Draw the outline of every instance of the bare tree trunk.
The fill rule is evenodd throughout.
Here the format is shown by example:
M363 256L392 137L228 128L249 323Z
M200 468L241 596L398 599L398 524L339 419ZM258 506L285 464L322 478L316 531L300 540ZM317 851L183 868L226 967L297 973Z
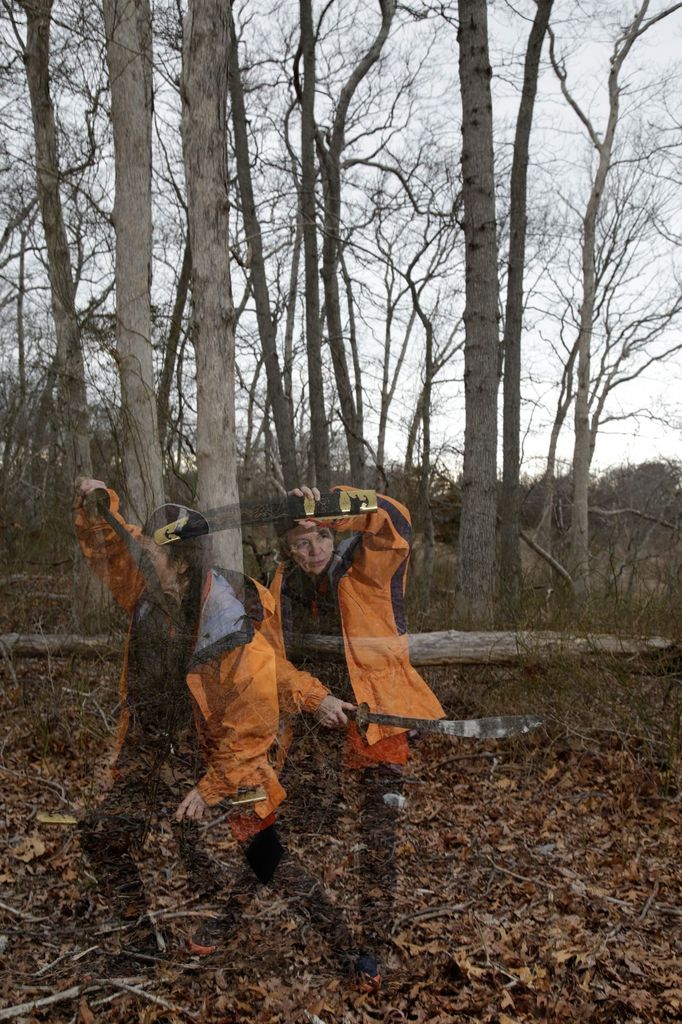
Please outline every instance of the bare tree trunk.
M230 4L230 32L229 81L236 162L244 226L250 249L250 267L259 333L265 363L268 397L274 422L283 476L287 487L291 489L300 483L296 460L293 409L284 391L276 341L276 328L272 314L265 267L261 229L257 214L252 182L246 114L239 59L238 47Z
M570 353L569 358L564 367L560 393L554 420L551 430L546 466L543 480L545 491L543 499L543 507L540 521L535 538L538 544L551 553L552 547L551 525L554 501L556 481L556 456L558 441L568 410L573 399L573 378L575 362L577 355L577 340Z
M300 19L301 25L300 52L303 57L304 79L300 92L301 114L301 210L303 229L305 281L305 311L308 370L308 386L311 427L311 442L315 472L315 483L322 489L328 489L331 484L329 438L322 370L322 338L320 315L315 183L316 174L315 153L315 41L312 14L312 0L300 0Z
M431 443L430 422L432 387L436 370L434 365L433 342L434 331L432 320L423 309L420 299L420 290L415 283L412 276L418 261L420 253L418 253L408 267L404 275L409 287L413 305L413 311L419 318L425 333L424 381L418 405L419 418L415 416L408 440L408 456L411 462L418 420L422 423L422 455L419 473L418 492L418 506L416 520L423 537L422 556L420 560L420 578L418 582L420 605L422 610L428 607L430 602L434 557L434 526L430 495L431 473Z
M196 354L197 392L197 458L199 503L206 507L238 501L236 458L234 381L234 309L230 274L226 136L226 111L228 84L229 6L220 0L190 0L183 28L182 113L182 133L187 192L189 236L192 261L193 338ZM216 534L213 539L213 558L225 567L241 570L241 535L237 530Z
M357 332L352 278L348 270L342 249L339 253L339 263L345 289L348 314L348 330L354 378L355 426L359 441L364 442L364 402L362 386L362 364ZM366 462L366 444L361 443L362 451L361 456L362 464L359 471L365 473L364 467ZM367 479L363 479L363 483L368 483ZM382 467L382 461L377 464Z
M511 176L510 238L504 340L503 463L500 517L500 585L512 617L517 614L521 588L520 517L519 475L520 471L521 340L523 320L523 280L527 218L527 178L529 146L541 53L554 0L538 0L537 9L527 46L522 93L516 128Z
M25 263L27 236L27 227L22 227L20 234L20 243L18 273L17 300L16 305L16 326L18 357L19 399L22 406L25 401L27 384L26 377L26 357L24 303L25 297Z
M386 434L389 409L394 396L398 380L416 317L416 309L411 311L399 354L395 364L392 379L389 380L390 372L390 357L392 345L392 333L395 309L398 302L393 300L392 293L389 287L384 332L384 343L380 409L377 448L377 462L380 466L384 466ZM406 467L408 462L409 445L406 449L405 461ZM409 459L410 466L412 457L410 454Z
M157 403L157 413L159 436L162 453L165 448L169 423L170 409L170 396L173 377L175 371L184 315L191 278L191 254L188 240L186 240L183 257L164 353L158 388Z
M458 613L466 623L483 625L492 621L495 588L497 399L499 346L497 252L492 131L491 72L488 54L487 12L485 0L459 0L459 72L462 100L462 163L464 222L466 258L465 341L465 444L462 490L462 510L459 540Z
M422 407L422 455L419 479L419 515L423 530L423 545L419 586L421 610L428 608L430 604L434 558L434 526L430 495L431 473L431 445L430 422L432 384L433 378L433 326L429 319L423 317L426 337L425 346L425 376Z
M59 172L54 111L50 90L49 66L50 58L50 27L52 0L28 0L23 5L27 19L27 34L24 59L33 120L37 185L43 229L45 236L52 311L55 327L57 345L55 358L65 452L63 472L65 492L60 499L70 503L77 478L92 475L83 356L79 323L75 306L75 288L59 189ZM96 632L103 628L102 618L106 607L101 586L85 564L74 538L73 616L75 627L86 633Z
M164 499L162 460L158 432L151 339L151 293L152 225L151 201L152 149L152 40L151 15L148 0L104 0L103 7L106 37L115 163L115 197L113 218L116 235L116 322L123 430L123 456L129 514L142 523Z
M407 477L410 475L413 469L414 463L414 453L419 425L422 421L423 415L424 387L422 385L410 423L408 430L405 455L403 466L403 471Z
M298 280L302 242L302 228L300 207L299 203L297 220L291 258L290 280L287 298L287 307L285 328L284 347L283 385L286 399L292 410L292 415L294 408L293 383L293 368L294 356L293 343L298 285ZM295 425L294 427L294 437L296 437Z

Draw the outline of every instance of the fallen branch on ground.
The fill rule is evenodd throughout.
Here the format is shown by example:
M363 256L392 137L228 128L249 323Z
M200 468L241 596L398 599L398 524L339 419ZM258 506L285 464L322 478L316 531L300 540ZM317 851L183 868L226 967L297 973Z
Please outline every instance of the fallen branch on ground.
M409 637L410 659L414 666L459 664L479 664L506 663L524 659L543 659L559 655L574 657L607 653L616 656L654 653L673 649L673 642L663 637L639 637L602 634L578 636L567 633L544 631L518 631L476 632L449 630L414 634ZM108 636L44 635L6 634L0 637L0 646L14 657L29 657L69 655L102 656L121 651L117 639ZM324 660L341 661L344 656L343 640L337 637L301 635L293 646L292 655L314 655ZM354 638L353 645L358 653L384 651L402 643L402 638Z
M73 987L43 998L4 1008L0 1010L0 1021L13 1019L27 1014L58 1002L78 998L89 986L78 985Z
M10 656L31 657L56 656L77 654L88 656L100 656L120 651L121 643L117 638L103 635L98 635L89 637L69 634L23 634L11 633L0 636L0 644Z

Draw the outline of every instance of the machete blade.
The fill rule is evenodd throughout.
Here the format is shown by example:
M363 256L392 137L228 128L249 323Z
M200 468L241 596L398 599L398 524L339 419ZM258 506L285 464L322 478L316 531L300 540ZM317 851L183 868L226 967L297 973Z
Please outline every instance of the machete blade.
M521 715L499 716L477 719L454 720L440 719L419 719L370 711L368 704L359 704L355 713L355 719L361 736L366 736L368 725L372 723L422 732L443 734L463 738L480 739L498 739L526 733L544 724L544 719L531 715Z

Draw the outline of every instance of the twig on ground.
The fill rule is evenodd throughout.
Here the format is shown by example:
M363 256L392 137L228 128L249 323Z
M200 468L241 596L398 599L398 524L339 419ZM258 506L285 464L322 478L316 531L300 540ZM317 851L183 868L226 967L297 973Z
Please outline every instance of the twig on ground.
M24 911L12 907L0 901L0 908L22 919L33 923L37 923L42 921L47 920L48 916L36 917Z
M653 887L652 891L646 901L639 916L641 921L645 919L658 893L659 886L657 882Z
M162 917L164 920L182 918L200 918L217 919L219 915L218 911L214 910L201 909L182 911L177 911L170 909L168 910L159 910L150 912L148 916L154 918L158 918Z
M173 1012L183 1014L192 1020L198 1020L198 1014L186 1008L170 1003L162 998L136 986L131 985L117 979L98 979L97 984L102 987L106 985L118 988L122 991L130 993Z
M0 771L11 776L22 779L28 782L34 782L42 785L48 788L58 796L63 803L70 807L74 806L66 798L63 787L59 784L35 775L30 775L12 770L4 765L0 765Z
M533 884L541 884L552 891L555 887L543 878L531 878L512 871L497 864L492 857L485 855L485 859L489 862L494 871L507 875L521 882L529 882Z
M97 935L106 935L128 930L136 926L142 921L139 917L135 919L131 919L125 923L121 924L106 926L98 929L95 933Z
M451 914L462 912L467 909L474 903L473 899L466 902L458 904L444 904L439 907L433 908L425 908L396 918L392 926L392 932L394 932L406 922L419 919L423 921L433 919Z
M655 911L656 909L659 913L682 917L682 909L671 906L666 904L661 904L655 903L653 904Z
M90 986L86 986L79 985L73 987L43 998L12 1006L0 1010L0 1020L8 1020L25 1015L34 1011L58 1002L76 998Z
M100 948L99 944L95 944L79 952L71 957L72 961L76 962L82 958L89 953L94 951Z
M39 977L48 971L66 958L71 958L72 961L76 961L81 958L87 953L100 947L97 946L93 946L73 956L72 951L68 951L59 955L56 959L44 965L35 973L35 977Z

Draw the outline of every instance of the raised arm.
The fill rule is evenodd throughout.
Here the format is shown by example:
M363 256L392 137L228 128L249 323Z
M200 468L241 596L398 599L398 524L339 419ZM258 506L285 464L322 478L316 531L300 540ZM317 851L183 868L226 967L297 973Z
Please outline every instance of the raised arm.
M91 479L83 479L80 484L75 509L75 530L81 549L95 572L110 590L116 601L129 612L131 612L144 585L143 579L130 548L109 523L100 516L91 517L84 507L84 502L87 495L98 489L106 490L109 496L111 514L131 536L134 541L139 543L141 535L140 528L125 521L119 512L119 500L117 494L102 481Z

